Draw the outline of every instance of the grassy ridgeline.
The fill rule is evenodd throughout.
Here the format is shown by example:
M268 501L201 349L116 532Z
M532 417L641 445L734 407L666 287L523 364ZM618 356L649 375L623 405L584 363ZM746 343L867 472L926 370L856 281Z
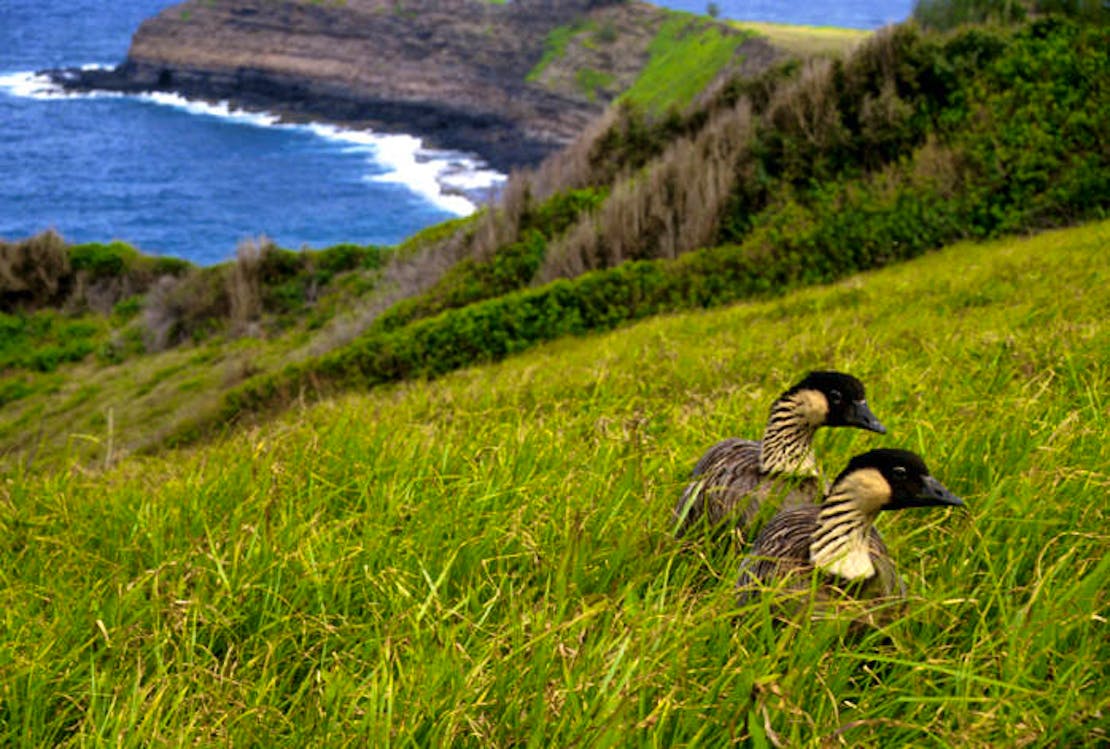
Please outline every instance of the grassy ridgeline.
M1106 740L1108 523L1110 334L1109 222L1022 240L962 245L895 267L765 303L659 318L604 335L549 344L505 363L319 404L217 444L155 458L129 459L108 473L13 477L0 488L5 626L0 652L0 740L4 743L225 743L267 745L722 745L735 740L887 746L1081 745ZM700 450L721 435L758 433L772 397L809 367L840 367L863 378L888 437L834 430L818 436L819 457L831 473L862 448L897 445L922 452L937 476L968 501L969 514L907 511L878 521L912 591L911 612L891 629L892 643L844 643L831 622L773 631L761 606L738 612L731 597L737 561L706 546L679 549L668 537L668 513Z

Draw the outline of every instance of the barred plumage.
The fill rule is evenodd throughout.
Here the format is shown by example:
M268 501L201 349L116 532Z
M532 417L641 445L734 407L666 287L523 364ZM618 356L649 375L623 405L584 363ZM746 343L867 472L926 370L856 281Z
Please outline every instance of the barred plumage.
M770 520L756 539L749 555L742 562L737 586L742 604L770 587L783 596L778 605L790 600L801 606L813 594L818 602L857 600L869 601L903 599L907 590L873 522L879 512L914 507L964 505L930 474L922 459L910 451L880 448L854 457L834 482L822 504L783 509Z
M791 507L813 503L821 496L822 488L812 446L814 433L820 426L852 426L882 433L886 430L868 408L862 383L850 375L837 372L811 372L801 381L782 394L771 406L762 441L728 438L711 446L694 467L691 479L673 512L676 523L676 536L681 537L699 522L716 529L725 527L725 520L742 537L752 531L761 506L776 500L781 507Z
M775 515L764 527L754 544L750 553L741 564L738 584L741 604L758 595L763 586L774 584L777 588L782 580L783 589L806 593L811 590L815 568L810 556L811 541L819 531L818 519L822 506L808 505L784 510ZM859 598L904 598L906 588L878 531L871 525L866 536L868 552L876 574L852 586L853 581L848 581L831 574L819 575L818 594L823 598L834 591L843 592L850 590Z

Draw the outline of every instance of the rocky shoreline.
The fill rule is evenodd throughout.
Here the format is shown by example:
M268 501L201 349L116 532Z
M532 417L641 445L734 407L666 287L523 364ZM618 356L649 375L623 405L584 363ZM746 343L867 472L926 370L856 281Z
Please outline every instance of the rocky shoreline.
M70 69L41 71L69 91L170 92L201 101L224 101L241 109L269 111L291 121L326 121L349 127L417 135L430 147L474 153L500 172L535 164L570 141L597 115L620 90L594 92L554 87L528 78L543 56L551 30L581 22L589 16L634 32L637 43L631 51L608 56L615 75L630 82L647 59L646 45L665 12L646 4L587 1L516 0L505 5L473 0L347 0L342 3L316 3L299 0L187 0L144 22L135 34L126 60L113 69Z
M112 69L67 68L40 72L67 91L80 92L108 91L132 94L155 92L173 92L189 99L210 102L226 102L234 109L270 112L289 122L325 121L353 129L368 129L385 133L403 133L418 136L431 148L477 154L495 170L506 172L516 167L537 163L562 145L528 136L518 124L495 114L475 114L440 104L399 102L380 98L358 96L307 80L282 78L266 71L240 70L232 77L207 71L176 69L169 80L160 80L160 73L128 61Z

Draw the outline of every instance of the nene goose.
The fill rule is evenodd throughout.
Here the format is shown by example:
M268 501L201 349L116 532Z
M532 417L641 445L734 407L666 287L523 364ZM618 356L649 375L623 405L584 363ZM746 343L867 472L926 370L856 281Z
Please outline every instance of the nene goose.
M820 426L852 426L883 434L887 431L867 406L863 384L852 375L829 371L814 371L782 394L774 403L761 441L730 438L711 446L694 468L692 478L675 508L676 536L680 538L703 519L710 528L721 529L726 519L741 542L753 532L761 504L781 497L783 507L811 504L819 499L823 492L812 448L814 434Z
M861 600L871 602L904 598L905 588L883 542L872 524L879 512L916 507L964 506L963 502L931 475L923 460L912 452L895 449L877 449L855 456L835 480L822 503L781 510L765 526L741 565L738 584L742 604L768 586L801 600L814 591L818 602Z

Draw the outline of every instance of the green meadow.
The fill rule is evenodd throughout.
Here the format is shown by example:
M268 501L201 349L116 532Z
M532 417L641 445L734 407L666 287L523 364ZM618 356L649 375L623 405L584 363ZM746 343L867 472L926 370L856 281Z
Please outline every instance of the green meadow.
M753 21L729 21L730 25L737 29L765 37L775 45L794 54L802 56L817 55L837 55L849 53L870 36L871 32L860 30L834 27L801 25Z
M196 447L127 458L110 468L7 473L0 484L0 611L0 743L15 746L751 746L1095 746L1109 742L1110 584L1110 295L1110 221L1023 238L955 245L903 264L770 300L650 319L609 333L562 339L497 364L326 400ZM906 612L884 629L852 637L840 621L772 624L766 600L738 608L733 595L738 556L701 539L679 544L670 535L670 511L701 450L724 435L759 435L772 399L810 368L837 368L859 375L889 435L823 429L816 444L826 475L835 475L853 453L881 445L921 452L937 477L967 501L968 512L908 510L877 522L911 592Z

